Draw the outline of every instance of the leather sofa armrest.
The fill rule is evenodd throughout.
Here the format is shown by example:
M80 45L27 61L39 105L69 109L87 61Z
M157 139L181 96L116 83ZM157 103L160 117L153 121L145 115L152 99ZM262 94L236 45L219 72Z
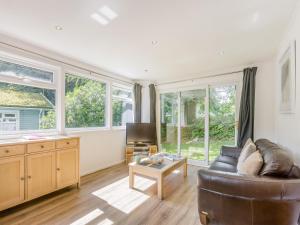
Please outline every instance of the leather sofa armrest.
M221 155L223 156L227 156L231 157L238 158L240 154L242 149L238 147L224 146L222 146L220 152Z
M227 195L239 198L259 199L286 200L300 200L300 179L281 179L264 177L254 176L256 177L248 176L242 176L235 173L231 173L227 172L211 170L207 169L200 169L198 172L198 188L204 190L211 192L218 193L222 195Z

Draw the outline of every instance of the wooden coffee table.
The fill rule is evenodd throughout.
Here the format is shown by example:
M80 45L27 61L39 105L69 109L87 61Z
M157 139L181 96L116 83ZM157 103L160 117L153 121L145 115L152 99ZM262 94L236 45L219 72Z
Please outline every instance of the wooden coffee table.
M168 176L172 172L180 167L183 167L183 174L185 178L187 175L187 160L185 157L184 159L173 161L164 158L164 162L160 165L157 166L153 165L141 165L137 164L134 162L129 164L129 186L130 188L134 188L134 177L137 173L138 174L158 180L157 181L157 188L158 198L162 200L163 198L163 187L164 189L163 181L164 177Z

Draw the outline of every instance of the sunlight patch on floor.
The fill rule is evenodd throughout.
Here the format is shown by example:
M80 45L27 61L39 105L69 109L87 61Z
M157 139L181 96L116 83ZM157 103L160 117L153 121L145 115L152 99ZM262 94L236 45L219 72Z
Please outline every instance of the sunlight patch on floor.
M111 225L114 223L112 221L106 218L107 219L105 219L96 225Z
M92 193L92 194L105 201L113 207L118 209L123 212L127 214L131 212L151 197L134 189L129 189L129 177L125 177ZM134 187L139 190L144 191L154 184L155 181L145 178L139 176L135 176L135 183Z
M85 225L87 224L102 214L103 214L103 210L102 212L101 210L97 208L97 209L94 210L82 217L70 224L71 225Z

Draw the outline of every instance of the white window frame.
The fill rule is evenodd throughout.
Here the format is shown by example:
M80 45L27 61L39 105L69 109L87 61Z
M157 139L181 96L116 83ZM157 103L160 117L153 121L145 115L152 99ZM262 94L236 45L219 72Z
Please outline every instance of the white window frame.
M39 81L35 79L31 79L27 76L26 79L30 80L30 83L26 83L21 79L16 77L2 76L0 73L1 81L4 80L10 83L14 83L16 84L32 86L49 89L57 89L57 79L59 72L59 67L55 66L38 61L23 57L11 54L1 51L0 52L0 60L15 64L21 65L23 66L41 70L53 73L53 82L51 83L49 82Z
M31 81L28 83L21 78L17 77L0 75L0 82L16 84L17 85L29 86L54 90L56 99L55 105L56 121L56 129L29 130L0 133L0 139L15 138L21 138L27 134L52 135L78 133L113 130L124 129L126 127L112 127L112 95L111 91L113 86L119 87L133 92L133 84L129 84L117 81L113 78L109 78L90 72L85 69L80 69L67 64L54 62L30 55L31 54L23 54L18 52L8 53L11 51L4 50L0 50L0 60L46 71L53 73L53 82L40 81L36 79L25 78ZM106 84L105 127L93 127L71 128L66 128L65 119L65 79L66 73L93 80L102 82ZM132 103L134 108L134 97ZM134 112L133 114L133 120L134 118Z
M109 130L111 126L110 123L110 102L108 97L110 96L110 87L111 85L109 81L102 79L102 78L92 74L93 73L88 73L84 71L80 71L75 69L67 69L63 71L62 76L64 80L63 85L64 86L62 96L63 94L63 101L64 115L63 119L64 129L66 133L79 133L84 132ZM71 128L66 128L65 117L65 79L67 74L73 75L78 77L82 77L82 78L104 83L106 85L105 106L105 126L101 127L89 127Z
M128 86L121 85L116 83L112 83L111 86L111 125L112 129L118 129L122 130L126 129L126 126L113 126L113 110L112 106L113 98L119 99L132 104L132 121L134 121L134 105L133 92L133 88ZM114 88L123 90L128 91L132 93L132 97L131 99L127 98L122 98L117 96L113 96L113 90Z
M7 62L42 70L53 73L53 82L49 83L32 79L26 77L27 82L26 83L21 79L17 77L11 77L0 74L0 82L7 83L15 84L17 85L28 86L47 89L54 90L55 92L55 109L54 107L56 118L56 127L53 129L27 130L23 130L7 132L0 134L0 139L9 137L13 138L17 138L22 136L25 134L33 134L37 133L42 134L57 134L59 125L59 109L57 104L60 100L60 92L58 87L57 82L58 75L60 71L59 67L44 63L38 61L23 57L14 55L6 52L0 51L0 59Z

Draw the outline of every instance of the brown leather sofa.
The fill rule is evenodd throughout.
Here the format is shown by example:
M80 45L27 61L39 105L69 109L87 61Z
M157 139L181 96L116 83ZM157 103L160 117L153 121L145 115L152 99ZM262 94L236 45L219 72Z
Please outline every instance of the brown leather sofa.
M237 163L241 150L238 148L222 147L220 156L212 163L209 169L200 169L198 173L198 208L200 219L202 224L217 225L295 225L300 224L300 178L300 172L299 167L295 166L289 154L277 145L265 139L259 139L255 144L265 160L259 176L254 177L237 175L236 170Z

